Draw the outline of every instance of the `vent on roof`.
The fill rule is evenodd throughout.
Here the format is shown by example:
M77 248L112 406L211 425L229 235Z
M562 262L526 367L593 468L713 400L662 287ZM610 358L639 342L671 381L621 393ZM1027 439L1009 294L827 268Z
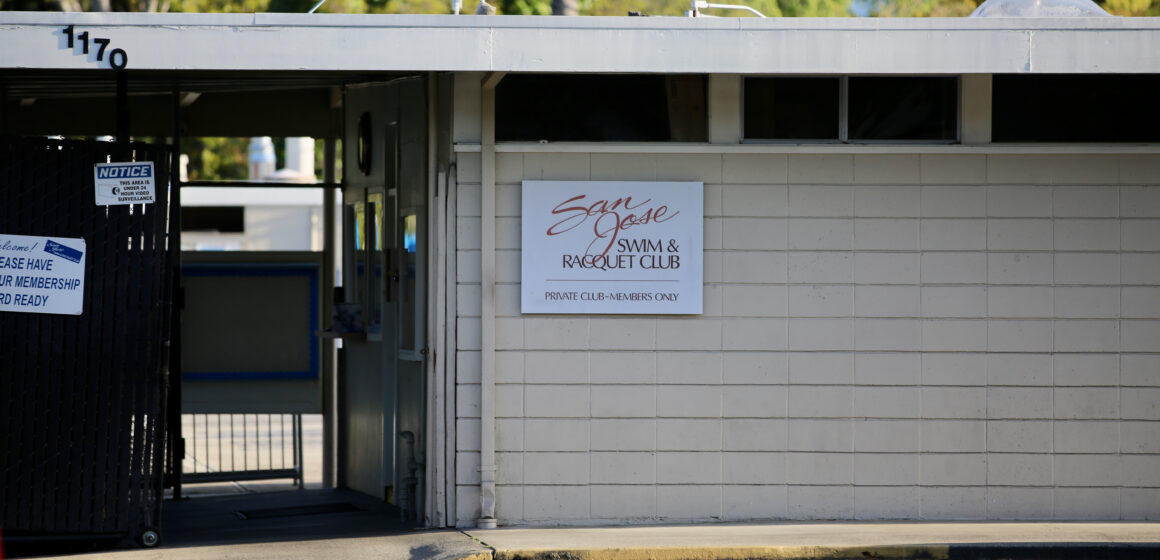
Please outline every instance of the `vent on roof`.
M968 17L1109 17L1111 15L1090 0L986 0Z

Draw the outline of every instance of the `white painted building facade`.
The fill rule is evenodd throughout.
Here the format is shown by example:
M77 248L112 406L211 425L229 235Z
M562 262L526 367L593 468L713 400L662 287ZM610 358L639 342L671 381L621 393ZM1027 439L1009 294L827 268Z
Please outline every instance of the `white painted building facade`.
M82 20L118 36L139 68L210 71L273 70L420 72L427 91L427 349L439 359L425 359L425 516L430 525L535 525L737 521L779 519L1160 519L1160 142L993 142L995 75L1160 75L1160 22L1155 19L797 19L547 18L396 16L3 14L0 31L24 48L0 51L0 67L74 69L85 62L32 46L59 25ZM532 315L520 313L521 188L527 180L703 182L703 313L691 316ZM531 73L704 74L707 136L699 142L497 141L496 86L513 75ZM957 78L955 135L951 142L749 142L744 132L746 77L799 76L947 76ZM358 107L373 91L346 103L345 146L357 144ZM145 48L177 40L196 49ZM356 168L354 149L347 151L344 169Z

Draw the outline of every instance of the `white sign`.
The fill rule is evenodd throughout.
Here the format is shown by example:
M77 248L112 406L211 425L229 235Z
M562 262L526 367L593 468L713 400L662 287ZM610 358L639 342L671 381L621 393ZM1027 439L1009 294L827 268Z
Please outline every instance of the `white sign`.
M83 312L84 270L86 245L84 239L74 238L55 238L0 234L0 312L16 312L79 315Z
M528 313L592 314L701 314L703 294L703 183L697 182L555 181L524 181L522 192L522 237L521 312Z
M98 163L94 165L95 196L97 205L116 205L154 203L156 184L153 162L120 162L118 163Z

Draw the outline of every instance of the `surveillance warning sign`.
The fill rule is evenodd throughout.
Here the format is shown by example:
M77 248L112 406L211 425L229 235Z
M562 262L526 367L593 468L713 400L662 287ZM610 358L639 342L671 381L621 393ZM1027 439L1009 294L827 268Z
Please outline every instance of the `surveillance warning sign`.
M0 234L0 312L11 312L80 315L83 311L84 279L86 244L83 238L56 238Z
M106 205L146 204L155 202L156 181L153 162L119 162L117 163L99 163L94 166L95 193L96 205Z

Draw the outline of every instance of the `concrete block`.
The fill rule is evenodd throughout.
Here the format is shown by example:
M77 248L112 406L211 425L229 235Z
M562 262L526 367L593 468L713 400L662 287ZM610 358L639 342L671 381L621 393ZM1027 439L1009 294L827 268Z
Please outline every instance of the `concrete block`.
M987 356L988 366L988 381L989 385L1044 386L1052 384L1052 354L991 354Z
M497 317L495 321L494 336L494 342L496 350L519 350L524 348L524 326L522 318Z
M587 355L590 382L598 384L635 384L656 382L656 354L652 352L597 352Z
M987 510L986 515L987 519L1000 520L1043 520L1051 518L1053 509L1053 488L1029 488L998 486L988 486L986 490Z
M986 156L980 155L963 155L925 154L920 156L921 172L921 181L923 185L944 184L977 185L986 181Z
M785 185L755 184L753 185L723 185L722 190L722 214L727 217L779 217L788 215L788 190Z
M1160 319L1160 287L1131 287L1125 286L1121 290L1123 317L1129 318ZM1116 288L1106 288L1102 293L1106 295L1114 292Z
M656 349L661 350L720 350L722 343L722 321L718 319L692 319L665 318L657 320L656 341Z
M1121 423L1115 422L1087 421L1057 421L1053 423L1054 435L1054 445L1053 450L1057 453L1116 453L1120 451L1121 427Z
M478 486L473 486L461 485L456 487L456 522L457 526L468 527L474 527L478 518L480 517L480 491Z
M1047 218L1052 217L1052 201L1053 193L1051 187L1004 185L993 185L986 188L987 196L987 215L991 217L1011 217L1018 218L1041 217Z
M920 215L920 187L911 185L899 186L897 182L890 186L882 185L870 185L859 180L857 185L854 189L854 212L856 217L916 217Z
M482 338L481 329L481 322L479 318L470 318L460 317L457 322L458 326L456 334L456 343L459 350L480 350Z
M921 459L921 484L925 486L982 486L986 484L987 468L986 455L979 453L973 454L922 454Z
M656 162L654 157L638 154L616 153L593 153L589 154L590 162L590 178L595 181L606 180L624 180L647 181L656 180Z
M1154 175L1151 180L1152 186L1136 187L1125 186L1119 189L1121 199L1120 216L1131 218L1151 218L1160 217L1160 188L1154 184L1158 182Z
M523 158L524 162L524 170L523 179L528 180L591 180L591 167L590 154L586 153L526 153Z
M1120 396L1121 418L1135 420L1160 420L1160 388L1150 387L1140 387L1121 391Z
M727 484L784 484L786 478L784 453L778 452L725 452L723 456L723 482Z
M854 213L854 194L853 187L845 186L801 185L791 184L788 189L789 215L797 217L852 217Z
M1142 387L1160 387L1160 356L1150 355L1121 355L1120 360L1120 373L1123 386Z
M524 446L526 451L589 451L589 421L585 419L526 419L524 425Z
M921 439L921 448L922 452L947 453L980 453L985 451L986 443L985 421L959 420L924 420L920 425Z
M921 395L919 387L865 386L855 386L854 391L854 408L853 417L858 418L916 418L920 416Z
M657 413L659 417L686 417L719 418L722 410L721 397L721 387L704 385L658 385L656 389Z
M986 492L984 488L970 487L921 487L920 492L921 506L924 518L932 520L972 520L983 519L987 517L986 506Z
M1058 386L1070 386L1099 385L1110 386L1119 384L1119 363L1122 358L1114 354L1057 354L1054 358L1054 383Z
M524 168L523 163L523 154L519 153L496 153L496 181L499 183L518 183L522 181Z
M526 417L533 418L589 417L591 412L588 386L582 385L525 385L524 390L524 409Z
M460 250L480 249L481 223L480 218L476 217L459 217L457 220L457 248Z
M703 223L703 249L706 251L720 250L724 248L724 219L712 217L705 217ZM772 242L777 240L769 240Z
M657 419L594 419L590 421L591 431L591 450L596 451L651 451L656 448L657 426Z
M1148 422L1119 422L1120 451L1124 453L1137 453L1160 454L1160 431L1154 423Z
M785 416L787 409L788 390L785 386L763 385L732 385L722 387L722 407L724 416L730 418L758 418L781 417Z
M811 285L796 285L788 287L788 298L789 316L794 317L848 317L853 314L853 286Z
M1121 255L1114 253L1056 253L1054 257L1054 278L1056 285L1079 284L1101 285L1110 284L1116 284L1120 283ZM1124 260L1131 255L1123 255Z
M722 183L722 156L715 154L655 154L650 157L656 162L656 178L660 181L700 181L706 183Z
M1049 286L1021 286L1017 287L1003 286L991 286L987 288L988 310L988 316L995 318L1021 318L1032 317L1049 318L1053 316L1053 288Z
M856 154L854 158L854 181L860 185L869 184L918 184L921 179L921 169L920 156L913 155Z
M722 354L718 353L694 352L668 352L657 354L657 383L690 384L717 384L721 382L722 362Z
M455 459L456 467L456 484L461 485L480 485L480 454L477 452L458 452Z
M581 520L590 518L589 491L588 486L524 486L524 518L528 521L544 521Z
M650 519L656 516L656 497L657 487L653 486L619 485L591 485L590 489L591 509L591 518L597 520L619 521L637 519Z
M728 250L785 250L788 237L787 220L780 218L725 218L721 220L721 248Z
M794 318L789 320L789 350L847 350L853 346L853 319L822 319Z
M1054 481L1057 486L1115 486L1121 483L1121 457L1114 454L1092 454L1088 455L1074 454L1057 454L1053 456L1054 466Z
M496 418L496 449L499 451L522 451L524 448L524 439L523 418Z
M1118 180L1119 167L1117 157L1112 155L988 155L988 182L995 183L1077 184L1082 185L1115 184Z
M925 218L943 218L986 217L986 200L987 190L981 187L971 186L923 186L921 194L921 215Z
M478 418L480 415L480 394L481 392L480 385L474 384L460 384L456 386L456 416L459 418Z
M1120 248L1126 251L1160 251L1160 220L1154 219L1135 219L1119 221L1121 233L1121 244Z
M495 287L495 312L497 316L515 318L520 316L521 296L519 284L500 284Z
M814 385L829 384L847 385L852 383L853 376L855 355L847 352L836 353L816 352L788 353L790 374L789 379L790 384Z
M522 523L524 519L523 510L523 486L496 486L496 517L502 525ZM469 527L474 526L478 515L463 525ZM479 499L477 490L475 500L475 507L479 508Z
M651 350L655 348L657 320L651 319L620 319L594 318L590 320L588 337L589 343L589 348L599 350Z
M787 278L787 254L783 252L753 251L729 251L723 253L722 281L732 283L785 283Z
M1155 184L1160 173L1160 157L1154 154L1123 154L1119 156L1120 162L1120 184Z
M797 218L789 218L788 223L788 248L792 250L849 250L853 248L853 219Z
M1121 350L1125 352L1160 352L1160 321L1154 320L1121 320L1120 325L1121 333Z
M788 435L788 449L795 451L847 452L853 450L853 426L849 420L842 419L838 420L790 420L787 427ZM741 436L735 436L738 440Z
M656 468L657 482L661 484L717 484L721 482L722 470L722 454L718 452L657 452L656 457Z
M995 352L1016 352L1020 351L1043 352L1050 352L1053 348L1053 336L1055 337L1054 344L1058 344L1058 331L1053 335L1053 325L1052 321L1036 320L1000 320L996 319L988 322L988 350Z
M843 453L787 453L787 484L839 484L848 485L853 483L853 454Z
M941 320L932 319L922 321L922 331L923 349L929 351L981 351L987 349L988 326L986 321L970 320Z
M922 286L921 291L921 309L923 317L932 318L979 318L987 316L987 288L982 286Z
M1058 218L1065 217L1106 217L1110 218L1119 216L1119 194L1121 189L1112 187L1068 186L1054 187L1053 200L1053 215Z
M481 287L477 284L459 284L456 288L456 294L458 305L457 313L461 317L479 317L481 314Z
M497 217L496 222L495 245L497 249L520 249L522 241L521 219L517 217Z
M1010 420L1031 419L1052 419L1052 389L1048 387L987 387L987 414L989 419L1006 419Z
M857 486L855 490L855 518L868 520L891 519L918 519L922 517L920 510L920 489L916 486L892 487Z
M859 218L854 221L854 249L859 250L917 250L919 246L919 219L876 219Z
M524 340L525 348L529 350L553 350L586 349L588 345L588 332L589 320L581 318L570 319L554 318L530 318L524 319L525 335Z
M590 480L592 484L653 484L656 480L656 472L655 455L651 452L595 452L588 455L591 466L591 475Z
M727 316L746 317L770 317L785 316L787 312L787 287L783 285L727 285L723 287L724 295L724 303L723 314ZM788 304L792 307L792 301Z
M612 418L655 417L657 404L656 385L594 385L590 387L591 401L591 417L596 418Z
M1155 521L1160 519L1160 489L1154 488L1124 488L1121 493L1121 519L1128 520Z
M496 281L500 283L518 283L521 279L521 253L517 250L511 250L497 249L495 259Z
M858 452L917 452L920 447L919 421L913 420L890 420L860 419L853 421L854 429L854 449Z
M992 284L1051 284L1054 270L1053 255L1048 253L989 253L987 257L987 281Z
M722 514L722 490L720 485L694 485L692 486L665 486L657 487L657 514L660 520L677 522L681 521L702 520L713 518L720 518Z
M1054 389L1054 411L1056 419L1118 419L1120 415L1120 389L1116 387L1066 387Z
M924 353L922 357L922 384L927 385L945 385L962 386L985 385L987 381L987 366L986 357L978 354Z
M849 418L852 412L853 391L850 386L809 386L791 385L789 389L789 418Z
M583 485L589 483L589 455L585 453L573 453L541 452L539 453L524 453L524 484L569 485Z
M523 403L523 392L524 386L519 384L501 384L495 386L495 415L499 418L520 418L524 416Z
M481 434L480 423L479 419L475 418L460 418L456 420L456 449L459 451L479 451Z
M727 384L784 384L788 379L788 361L785 353L777 352L741 352L733 351L723 354L723 382Z
M703 216L721 217L725 215L723 207L724 187L719 184L703 184ZM658 175L662 174L658 170Z
M1055 219L1054 224L1055 249L1061 251L1085 251L1118 250L1120 243L1120 221L1113 219Z
M723 448L727 451L784 451L787 447L787 420L774 418L748 418L744 419L724 419L721 424L723 436Z
M884 350L897 351L916 351L921 349L922 343L922 321L909 319L855 319L855 349L860 350L880 351Z
M535 384L583 384L589 382L589 358L587 352L526 352L524 359L524 375L527 382Z
M457 262L456 270L457 280L460 283L480 282L480 252L478 249L470 250L465 250L459 249L456 254Z
M786 499L787 490L785 485L762 485L758 486L742 485L728 485L723 487L723 520L730 521L770 520L787 518Z
M992 420L987 423L987 450L993 452L1028 453L1050 453L1053 438L1051 421L1018 421Z
M987 223L987 249L1001 251L1020 250L1025 251L1052 250L1054 236L1052 219L989 219Z
M718 419L663 419L657 419L656 430L656 449L664 451L720 451L722 447L722 422Z
M850 519L854 518L854 488L849 486L789 486L787 490L787 504L788 516L792 519L827 519L831 520Z
M985 250L987 246L987 221L980 219L921 219L919 243L923 251L944 251Z
M921 388L922 414L924 418L971 419L986 417L987 399L986 389L979 387L947 387L927 386Z
M478 384L480 381L480 354L478 350L466 351L461 350L456 352L456 362L457 368L455 381L460 384ZM516 379L506 379L502 382L515 382L522 379L522 366L517 373L513 373L511 377L519 377ZM501 356L508 357L511 353L503 352L497 354L497 372L498 374ZM509 368L503 369L506 373Z
M965 252L955 253L925 252L921 254L921 280L923 284L980 284L988 282L988 262L987 255L983 253L969 253Z
M787 331L788 327L786 319L731 319L723 323L723 348L728 351L743 350L767 351L772 350L785 350L787 343Z
M987 483L992 486L1052 486L1052 455L1045 454L990 453L987 457Z
M910 486L917 485L919 481L919 455L912 453L857 453L854 458L854 484L858 486Z
M790 154L788 160L789 167L788 180L790 184L849 184L853 182L854 173L853 156L846 154L816 155L808 154Z
M788 179L788 163L786 154L724 154L723 159L722 183L731 183L785 184Z
M855 383L859 385L916 385L920 383L922 366L921 361L921 355L916 353L860 353L855 355Z
M1102 521L1120 518L1121 506L1120 502L1121 488L1057 488L1054 493L1054 515L1057 520L1083 520Z
M1160 487L1160 455L1121 455L1122 485L1129 487L1146 487L1153 488Z
M788 254L788 281L792 283L849 283L854 281L854 258L852 254L847 252L839 253L831 252L827 253L811 252L793 252Z
M455 213L457 217L479 217L481 213L481 192L479 170L479 155L471 154L475 156L466 161L457 162L458 178Z
M1115 352L1120 350L1120 323L1114 320L1056 320L1054 324L1054 343L1056 351L1073 352Z
M855 253L853 260L853 279L860 284L917 284L920 280L920 253Z
M1063 318L1120 318L1120 305L1121 289L1117 287L1088 287L1055 287L1055 316ZM1125 306L1125 311L1130 308Z

